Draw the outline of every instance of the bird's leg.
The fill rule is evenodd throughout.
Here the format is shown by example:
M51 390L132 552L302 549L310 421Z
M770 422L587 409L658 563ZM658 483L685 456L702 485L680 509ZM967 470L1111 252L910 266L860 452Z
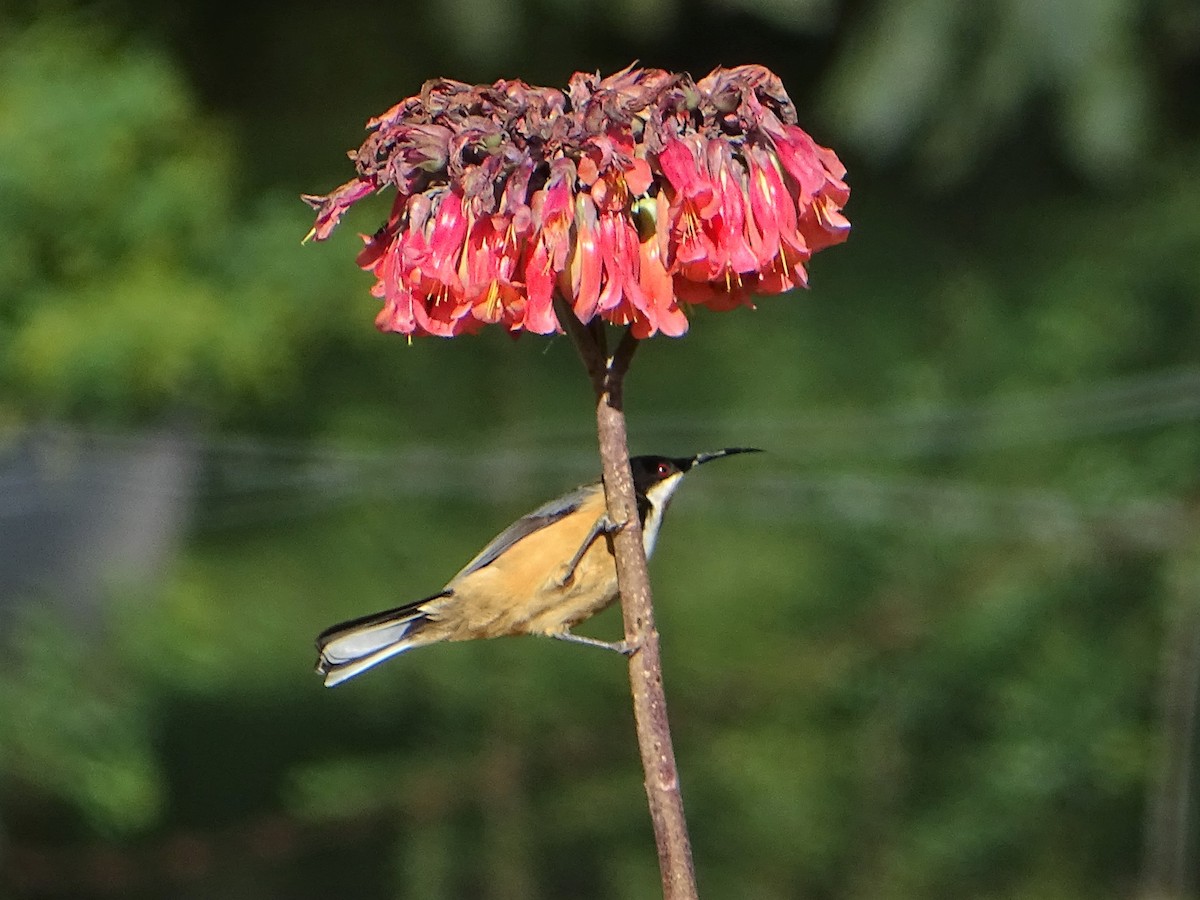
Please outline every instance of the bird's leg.
M617 652L626 657L632 656L639 647L624 640L614 642L610 642L575 634L569 631L550 632L551 637L562 641L596 647Z
M573 578L576 568L591 545L601 534L609 535L617 533L625 527L624 524L613 523L606 512L597 519L572 558L564 568L563 574L558 577L558 587L566 586Z

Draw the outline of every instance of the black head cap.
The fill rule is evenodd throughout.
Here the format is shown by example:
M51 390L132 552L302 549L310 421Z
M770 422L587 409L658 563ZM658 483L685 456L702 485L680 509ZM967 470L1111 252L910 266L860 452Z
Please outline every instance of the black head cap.
M700 453L692 457L637 456L630 459L631 468L635 489L639 494L645 494L648 489L656 483L668 480L674 476L686 473L696 466L720 458L741 453L762 452L756 448L726 448L718 451Z

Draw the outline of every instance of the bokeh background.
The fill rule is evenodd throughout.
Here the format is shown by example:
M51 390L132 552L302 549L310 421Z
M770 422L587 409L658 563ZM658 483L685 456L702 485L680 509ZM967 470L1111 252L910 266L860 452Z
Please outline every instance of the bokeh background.
M783 76L806 128L850 166L852 238L813 261L811 289L724 316L698 311L684 340L656 339L635 359L627 399L634 452L678 453L748 443L770 452L708 467L679 494L653 564L676 744L705 898L1138 898L1197 897L1196 712L1200 670L1200 14L1195 0L523 0L356 4L121 0L0 3L0 896L18 898L652 898L659 887L622 665L608 655L545 640L515 639L425 649L330 692L311 671L313 634L335 621L429 594L511 519L598 471L589 389L569 342L487 335L448 342L377 335L354 231L374 231L389 203L355 211L329 244L300 246L312 218L297 196L344 182L365 121L434 76L563 85L573 70L613 71L635 60L700 76L717 64L765 63ZM620 621L611 611L584 630L612 638Z

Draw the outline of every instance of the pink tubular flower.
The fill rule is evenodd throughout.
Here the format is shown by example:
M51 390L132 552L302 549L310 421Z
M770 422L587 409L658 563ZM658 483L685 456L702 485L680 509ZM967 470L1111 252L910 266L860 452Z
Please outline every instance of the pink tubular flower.
M355 154L356 177L327 195L303 198L318 211L309 238L326 239L352 204L391 185L398 193L388 220L366 243L357 262L377 278L372 293L383 301L377 327L405 334L453 336L496 323L514 333L561 331L553 301L560 297L582 323L599 317L631 328L636 337L685 334L689 324L682 303L727 310L807 283L807 264L813 253L847 239L850 224L841 211L849 197L844 168L833 151L819 146L796 123L796 112L777 76L759 65L715 70L697 83L685 74L630 67L606 78L576 72L565 92L509 80L482 87L438 79L367 124L371 134Z

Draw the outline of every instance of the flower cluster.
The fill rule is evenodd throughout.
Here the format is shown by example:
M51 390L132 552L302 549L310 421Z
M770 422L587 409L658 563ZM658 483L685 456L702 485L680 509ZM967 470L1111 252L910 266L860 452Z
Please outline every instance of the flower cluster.
M840 160L796 125L796 112L778 77L760 65L715 70L697 83L686 75L631 67L606 78L577 72L565 92L508 80L485 87L438 79L369 123L370 137L352 154L358 176L327 195L303 198L319 212L309 237L327 238L349 205L390 185L398 192L386 223L369 238L357 261L377 279L372 293L384 302L376 324L385 331L450 336L497 323L512 331L560 331L553 300L560 296L583 323L596 317L631 328L635 336L680 335L689 327L682 304L701 304L720 311L750 304L751 295L778 293L807 282L805 265L814 252L846 239L850 225L841 212L849 194Z

